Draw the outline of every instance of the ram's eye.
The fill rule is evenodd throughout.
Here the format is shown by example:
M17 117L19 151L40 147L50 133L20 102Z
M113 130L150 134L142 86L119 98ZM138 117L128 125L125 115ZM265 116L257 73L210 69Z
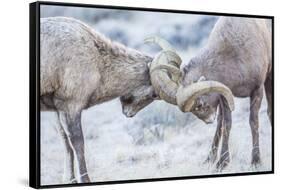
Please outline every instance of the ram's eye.
M200 109L197 107L196 106L194 110L197 111Z
M153 93L152 96L153 100L154 99L158 97L157 94Z
M123 103L130 104L133 102L134 98L133 96L128 96L130 97L122 97L121 100Z

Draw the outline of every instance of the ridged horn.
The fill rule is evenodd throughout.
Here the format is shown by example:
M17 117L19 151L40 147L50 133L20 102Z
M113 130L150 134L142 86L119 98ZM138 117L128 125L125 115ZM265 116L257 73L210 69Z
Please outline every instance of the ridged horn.
M177 105L176 104L176 95L178 87L177 81L180 76L180 72L178 68L168 63L176 60L173 60L174 56L169 56L174 52L161 51L163 52L158 53L154 59L151 64L150 71L151 82L156 92L159 96L160 98L169 103Z
M152 86L153 86L157 94L159 95L160 99L162 99L167 102L175 105L177 104L176 100L176 96L178 88L178 83L177 83L180 77L180 71L179 67L180 67L182 61L180 57L176 52L174 48L165 40L159 37L155 36L144 39L146 43L155 43L159 45L163 50L155 56L155 57L150 65L150 74Z
M175 52L174 53L173 57L174 55L175 63L177 64L178 68L182 62L181 58L180 57L177 53L176 51L169 42L164 39L157 36L150 36L152 37L145 38L144 42L147 43L154 43L158 45L165 51Z
M178 89L176 97L179 108L184 112L190 112L194 104L196 99L200 96L205 95L203 94L215 92L221 94L226 100L231 111L233 111L235 107L234 104L234 99L233 95L231 91L228 87L221 83L216 81L203 81L201 82L197 82L190 85L186 87L184 87L180 85Z

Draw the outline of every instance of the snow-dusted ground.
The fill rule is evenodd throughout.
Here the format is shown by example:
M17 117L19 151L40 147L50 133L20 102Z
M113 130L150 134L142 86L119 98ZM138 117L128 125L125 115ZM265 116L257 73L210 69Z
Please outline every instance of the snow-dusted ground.
M155 101L137 114L134 118L127 118L122 114L120 101L116 99L83 111L82 124L85 137L86 149L86 159L90 177L93 182L106 181L184 176L205 175L217 173L213 165L203 164L209 152L217 124L206 125L189 113L183 113L177 108L162 101ZM186 63L206 41L209 33L217 18L208 16L158 13L145 13L138 12L96 10L87 8L76 8L42 7L41 11L42 17L53 16L70 16L86 22L102 33L129 46L154 55L159 49L155 46L143 45L143 38L155 34L159 35L170 41L176 48ZM262 165L257 168L250 167L251 155L251 131L248 123L249 113L249 99L240 99L235 99L236 109L233 113L233 123L230 140L231 164L221 173L235 173L253 171L266 171L271 170L271 133L272 129L266 114L266 103L264 99L260 113L260 142ZM54 113L46 112L41 112L41 185L56 184L62 184L64 148L56 131L57 120Z
M136 179L168 177L214 174L216 172L214 166L203 163L206 158L210 148L213 136L215 132L216 124L206 125L188 113L182 114L178 109L163 102L154 102L139 113L136 118L128 119L121 112L120 101L114 100L97 106L83 112L83 119L82 123L86 141L86 156L89 173L93 182L104 181ZM231 164L221 173L233 173L253 171L266 171L271 170L271 127L266 114L266 103L264 100L260 114L260 142L262 165L257 168L250 167L251 153L251 134L248 122L249 110L249 99L236 99L236 109L233 113L233 125L230 138ZM56 123L55 114L44 112L41 116L41 178L42 184L57 184L62 183L63 165L63 150L61 142L55 128ZM156 128L160 133L160 138L155 132ZM161 121L155 122L156 117ZM186 119L186 124L183 123L185 117Z

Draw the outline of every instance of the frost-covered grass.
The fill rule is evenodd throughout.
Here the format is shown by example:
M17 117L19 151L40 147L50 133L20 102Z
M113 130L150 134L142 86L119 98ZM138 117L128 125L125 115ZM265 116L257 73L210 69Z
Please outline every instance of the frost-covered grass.
M89 173L93 182L106 181L151 178L203 175L216 173L214 166L209 164L203 164L210 149L213 136L215 132L216 124L206 125L188 113L183 114L175 107L162 102L154 102L143 110L134 118L126 118L121 112L120 101L114 100L97 106L83 112L82 124L86 140L86 156ZM251 158L251 134L248 122L249 110L249 99L236 99L236 109L233 113L233 124L231 132L230 141L231 163L222 173L233 173L257 171L266 171L271 170L271 127L266 114L266 103L264 100L260 114L260 142L262 165L257 168L252 168L250 164ZM63 167L63 147L55 128L56 122L55 114L46 112L41 112L41 178L42 184L55 184L62 183ZM154 134L155 128L159 128L161 138ZM139 138L143 138L141 142L135 140Z
M102 181L137 179L216 174L214 165L203 164L209 152L217 124L206 125L190 114L180 112L178 108L161 101L155 101L132 118L127 118L122 114L120 102L116 99L84 111L82 117L82 124L85 137L86 149L86 159L90 177L93 182ZM195 55L198 50L205 42L217 18L209 16L159 13L149 13L133 12L83 8L59 7L43 7L41 11L42 17L53 16L66 16L76 18L87 23L100 32L114 40L121 42L128 46L153 55L160 49L155 46L144 45L143 41L145 37L152 35L160 35L169 41L178 51L186 64L191 56ZM271 170L271 127L266 114L266 103L264 99L260 113L260 142L262 165L257 168L250 167L251 155L251 131L248 123L249 111L249 99L236 99L236 109L233 113L233 123L230 140L231 164L221 173L234 173L254 171L264 171ZM41 184L58 184L62 183L64 155L62 143L56 131L57 120L54 113L41 112Z

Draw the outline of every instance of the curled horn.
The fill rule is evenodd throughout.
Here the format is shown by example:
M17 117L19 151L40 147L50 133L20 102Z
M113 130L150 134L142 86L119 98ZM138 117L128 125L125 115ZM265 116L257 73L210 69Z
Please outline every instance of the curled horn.
M149 37L144 40L145 43L154 43L158 45L165 51L175 52L174 53L174 58L173 58L178 67L180 67L180 66L182 62L181 58L180 57L176 51L169 42L168 42L162 38L161 38L157 36L151 36L153 37Z
M167 50L175 52L175 49L165 40L164 39L157 36L152 36L147 38L143 41L146 43L154 43L160 46L163 50Z
M190 85L186 87L180 86L178 89L176 97L179 108L184 112L190 112L195 102L195 101L198 97L203 95L207 93L215 92L221 94L226 100L231 111L235 110L234 109L234 100L233 95L231 91L228 87L221 83L216 81L203 81L201 82L197 82Z
M180 57L172 47L167 41L159 37L150 37L145 39L146 44L147 43L155 43L159 45L163 50L155 56L155 57L150 65L150 71L151 83L159 97L169 103L177 105L176 96L178 88L178 84L177 82L181 76L180 72L179 67L182 61Z

